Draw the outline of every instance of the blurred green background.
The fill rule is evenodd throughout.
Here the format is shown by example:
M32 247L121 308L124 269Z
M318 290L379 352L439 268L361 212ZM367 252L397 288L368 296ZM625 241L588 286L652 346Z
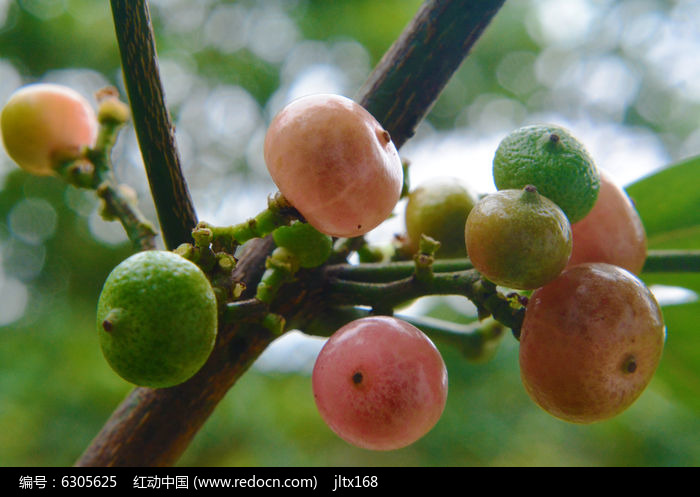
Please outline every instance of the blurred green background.
M499 139L515 127L542 120L566 126L584 142L599 165L628 187L643 217L653 248L700 248L700 162L694 161L654 174L670 164L700 154L700 20L700 4L691 1L629 0L526 1L508 0L402 153L410 162L413 185L440 174L457 177L481 193L493 190L489 165ZM519 380L516 340L507 335L493 360L485 364L467 363L456 350L438 344L448 365L450 389L445 415L427 436L410 447L387 454L352 448L330 432L318 415L311 392L309 369L321 341L298 336L272 347L229 393L179 462L196 466L404 465L419 466L602 465L700 465L700 403L699 274L644 274L664 308L669 334L662 364L650 387L630 409L613 420L588 426L569 425L544 413L530 401ZM262 160L262 138L272 115L293 97L322 90L352 96L421 4L415 0L303 0L225 1L153 0L151 6L167 100L177 126L178 145L199 217L212 223L235 224L259 212L274 189ZM94 314L100 287L111 269L132 252L118 224L100 220L94 195L49 178L35 178L23 173L0 151L0 466L71 466L131 388L108 368L96 341ZM21 85L41 80L68 84L88 96L109 83L122 89L118 53L107 0L0 0L0 101ZM143 211L156 220L132 128L122 132L114 154L118 178L139 190ZM474 311L462 298L430 298L408 310L468 322ZM399 206L396 215L369 239L381 244L403 229Z

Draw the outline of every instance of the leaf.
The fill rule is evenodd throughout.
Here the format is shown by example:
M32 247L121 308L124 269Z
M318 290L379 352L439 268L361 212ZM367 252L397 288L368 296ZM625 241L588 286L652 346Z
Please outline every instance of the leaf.
M650 248L654 249L669 248L700 248L700 155L672 165L627 187L626 191L634 201L646 229Z
M700 413L700 335L697 328L697 321L700 314L700 301L695 303L683 305L669 306L663 308L664 319L667 326L667 338L661 362L657 371L656 376L668 391L664 393L695 411Z
M700 155L677 163L629 186L626 190L634 201L646 229L650 249L700 249L700 167ZM666 305L662 309L667 330L667 339L661 363L655 376L668 396L700 413L700 335L697 323L700 318L700 301L677 305ZM648 273L641 275L647 285L659 284L683 287L700 294L700 273Z

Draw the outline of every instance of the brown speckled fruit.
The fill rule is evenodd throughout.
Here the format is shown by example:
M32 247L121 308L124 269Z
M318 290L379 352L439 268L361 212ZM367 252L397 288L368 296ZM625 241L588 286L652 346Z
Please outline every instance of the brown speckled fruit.
M605 263L584 263L568 269L557 279L533 293L528 303L520 338L520 364L522 381L531 398L547 412L568 422L587 423L608 419L622 412L632 404L647 386L659 364L665 339L665 327L661 311L654 297L642 282L626 270Z

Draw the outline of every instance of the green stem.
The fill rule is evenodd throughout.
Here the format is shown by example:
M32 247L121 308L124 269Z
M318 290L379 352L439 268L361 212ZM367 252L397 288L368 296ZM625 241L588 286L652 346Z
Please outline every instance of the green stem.
M389 263L363 263L358 265L348 264L336 264L325 268L328 276L344 280L370 282L378 283L392 281L410 276L415 269L415 261L400 261ZM700 250L650 250L643 271L646 272L700 272ZM458 259L438 259L434 261L432 267L434 272L438 273L443 272L461 271L473 268L471 262L465 258Z
M104 201L110 213L119 219L135 249L139 250L152 250L156 248L155 240L156 234L154 227L150 222L140 211L136 206L133 200L124 195L124 191L117 185L110 181L105 181L96 190L97 196Z
M352 281L358 281L379 283L392 281L410 276L415 270L415 261L398 261L400 262L382 263L365 263L357 265L347 264L340 264L332 265L326 268L326 274L330 277ZM461 271L474 268L468 259L437 259L432 264L432 269L434 273Z
M477 362L482 362L491 358L505 333L505 327L499 322L491 317L481 321L476 321L466 324L458 324L442 320L427 317L397 316L420 329L434 340L441 343L455 347L462 352L466 359Z
M225 305L223 314L221 318L223 323L232 324L246 320L261 320L267 313L269 307L267 303L263 302L256 298L228 303Z
M499 293L494 285L486 280L485 281L475 269L446 273L435 273L431 279L426 281L411 277L383 283L372 283L334 279L330 280L327 287L329 301L335 305L364 305L379 309L394 308L402 303L427 295L462 295L474 302L478 309L481 317L491 314L497 320L512 329L517 338L524 316L524 307L513 307L511 300Z
M419 246L419 251L414 257L415 268L414 277L422 283L429 284L433 278L433 264L435 260L434 255L440 246L441 243L425 235L422 235Z
M700 272L700 250L651 250L648 254L645 264L643 268L643 272L672 272L676 273L681 272Z
M287 249L282 247L277 247L266 260L266 269L258 285L256 295L257 299L270 305L283 284L293 279L295 274L299 268L299 264L297 256Z
M495 350L503 336L505 330L502 324L490 318L483 321L476 321L466 324L457 324L434 318L399 315L394 316L418 327L433 340L439 343L455 347L462 352L466 359L473 361L480 361L487 360ZM365 308L348 306L333 307L320 314L303 329L305 333L319 336L328 337L341 327L352 321L373 315L371 311Z
M204 222L199 222L198 227L207 229L211 231L215 244L222 249L232 254L236 247L254 238L263 238L279 227L289 225L294 219L300 219L300 215L282 195L278 193L268 200L268 207L255 217L237 225L220 227L214 226Z
M150 250L156 247L155 240L156 232L153 226L138 208L135 196L130 188L118 185L114 175L111 160L111 152L116 142L118 134L126 121L109 119L101 121L95 147L86 151L86 160L81 159L72 164L66 164L62 172L66 180L79 187L94 189L98 197L103 201L102 210L105 217L110 219L115 218L120 221L133 245L136 250ZM89 161L90 166L89 173L83 173L84 165Z

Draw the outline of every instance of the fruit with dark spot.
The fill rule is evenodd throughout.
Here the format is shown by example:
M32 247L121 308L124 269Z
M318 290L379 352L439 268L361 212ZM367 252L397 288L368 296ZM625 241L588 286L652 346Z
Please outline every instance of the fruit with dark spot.
M652 294L640 280L624 269L604 263L585 263L566 269L559 278L534 292L528 303L520 337L520 365L523 384L534 401L550 414L570 422L587 423L608 419L627 409L639 396L649 383L660 361L665 339L665 328L662 313Z
M330 236L351 237L365 234L383 222L391 213L399 199L403 185L403 171L399 155L388 133L368 111L350 99L336 95L319 94L303 97L292 102L280 111L272 121L265 137L264 154L269 173L282 194L317 230Z
M213 348L217 334L217 302L209 280L197 265L172 252L153 250L134 254L115 267L106 280L98 301L97 328L103 354L114 371L128 381L138 385L157 388L174 386L185 381L195 374L207 360Z
M336 434L353 445L371 450L394 450L411 444L426 434L440 419L447 398L447 371L441 355L427 336L407 322L391 317L378 316L359 319L344 326L334 333L321 350L314 367L312 379L314 396L321 417Z

